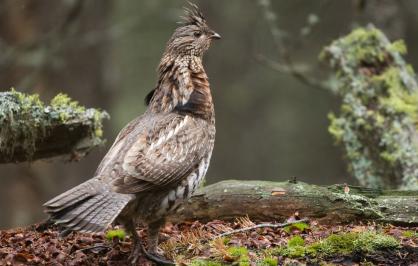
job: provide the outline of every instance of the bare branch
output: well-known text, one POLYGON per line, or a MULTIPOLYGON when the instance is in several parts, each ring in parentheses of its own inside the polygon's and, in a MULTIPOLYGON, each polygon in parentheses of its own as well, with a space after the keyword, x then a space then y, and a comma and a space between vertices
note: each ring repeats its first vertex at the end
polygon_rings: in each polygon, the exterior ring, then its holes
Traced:
POLYGON ((297 220, 289 222, 281 223, 277 224, 269 223, 264 223, 256 225, 250 227, 246 227, 234 230, 220 234, 212 238, 212 240, 218 238, 228 236, 233 234, 245 232, 254 230, 256 229, 269 227, 270 228, 281 228, 295 224, 299 223, 308 222, 308 219, 300 219, 302 220, 297 220))

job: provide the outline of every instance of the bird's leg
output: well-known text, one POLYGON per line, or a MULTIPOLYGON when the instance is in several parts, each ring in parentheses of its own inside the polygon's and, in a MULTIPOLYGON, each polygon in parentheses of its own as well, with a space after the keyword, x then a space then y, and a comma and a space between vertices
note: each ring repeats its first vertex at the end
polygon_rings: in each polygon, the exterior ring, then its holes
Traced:
POLYGON ((161 228, 165 223, 165 219, 159 219, 159 220, 152 222, 148 224, 148 250, 149 252, 154 254, 158 254, 158 249, 157 251, 158 246, 158 242, 159 232, 161 228))
POLYGON ((144 252, 147 258, 154 262, 158 265, 175 265, 173 262, 166 259, 158 252, 158 238, 160 229, 165 223, 165 219, 159 219, 159 220, 152 222, 148 224, 148 251, 144 250, 144 252))
POLYGON ((124 225, 127 231, 131 233, 133 242, 132 244, 132 248, 131 253, 128 259, 132 265, 136 265, 136 262, 137 264, 139 258, 143 252, 143 244, 141 239, 136 230, 134 221, 131 219, 126 220, 128 221, 124 221, 124 225))

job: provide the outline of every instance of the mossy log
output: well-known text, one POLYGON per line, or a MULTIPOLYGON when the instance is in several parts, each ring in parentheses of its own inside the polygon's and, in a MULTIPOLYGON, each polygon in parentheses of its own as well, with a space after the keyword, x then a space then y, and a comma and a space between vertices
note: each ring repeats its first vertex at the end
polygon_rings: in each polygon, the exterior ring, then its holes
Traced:
POLYGON ((0 163, 13 163, 65 155, 69 160, 78 159, 83 156, 94 147, 103 143, 102 134, 102 120, 109 115, 105 112, 91 108, 87 109, 63 94, 59 94, 53 98, 48 106, 41 102, 38 95, 28 95, 13 90, 0 93, 0 163))
POLYGON ((345 155, 349 162, 349 169, 362 186, 380 188, 403 189, 418 189, 418 133, 417 129, 418 115, 418 87, 414 70, 402 57, 406 52, 405 44, 401 41, 390 42, 384 34, 372 26, 366 28, 358 28, 348 35, 333 42, 323 50, 321 57, 331 65, 336 72, 337 85, 333 91, 343 99, 339 114, 330 114, 331 123, 329 130, 336 140, 344 149, 345 155))
POLYGON ((171 219, 175 222, 186 220, 195 220, 208 221, 216 219, 228 220, 247 215, 252 219, 257 221, 286 220, 297 212, 300 217, 306 217, 327 224, 347 223, 357 221, 375 221, 407 226, 418 226, 418 191, 385 191, 351 186, 347 187, 343 185, 323 186, 312 185, 301 182, 280 182, 227 180, 204 187, 194 194, 187 204, 180 208, 171 219))

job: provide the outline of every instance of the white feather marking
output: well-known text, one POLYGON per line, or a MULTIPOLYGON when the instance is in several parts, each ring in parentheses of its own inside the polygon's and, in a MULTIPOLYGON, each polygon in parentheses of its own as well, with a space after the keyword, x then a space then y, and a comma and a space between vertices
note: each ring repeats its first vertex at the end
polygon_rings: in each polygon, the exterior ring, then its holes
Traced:
POLYGON ((189 119, 189 116, 185 116, 183 120, 182 120, 172 129, 165 135, 160 135, 156 142, 151 143, 150 147, 148 148, 147 153, 148 153, 162 144, 177 134, 186 124, 189 119))
POLYGON ((135 166, 136 165, 132 163, 138 160, 138 154, 143 150, 145 145, 144 146, 145 141, 144 138, 140 138, 137 142, 135 142, 133 146, 128 150, 124 158, 123 162, 122 167, 124 170, 134 176, 136 172, 135 166))
POLYGON ((196 173, 193 172, 190 176, 189 174, 187 181, 188 181, 188 186, 189 188, 188 193, 188 197, 190 197, 190 196, 193 191, 192 192, 194 184, 194 183, 197 178, 197 177, 196 173))
POLYGON ((183 185, 179 185, 181 186, 178 186, 176 191, 176 195, 178 198, 182 198, 184 194, 185 188, 185 186, 183 185))
POLYGON ((171 155, 170 153, 165 153, 165 157, 167 161, 173 161, 174 159, 171 155))
POLYGON ((160 136, 157 141, 155 145, 155 147, 159 147, 157 146, 161 145, 161 143, 167 139, 167 137, 163 135, 164 136, 160 136))
POLYGON ((161 203, 160 207, 160 211, 159 209, 158 214, 162 214, 162 213, 166 212, 166 209, 167 211, 169 205, 168 202, 168 196, 166 196, 161 203))
POLYGON ((167 135, 166 138, 169 139, 174 135, 174 130, 170 130, 167 135))
MULTIPOLYGON (((179 148, 179 150, 177 154, 180 154, 178 155, 183 154, 183 145, 180 145, 179 148)), ((183 156, 179 159, 181 159, 182 162, 185 158, 185 156, 183 156)))
POLYGON ((178 154, 177 151, 177 149, 178 145, 175 145, 173 150, 173 154, 178 154))
POLYGON ((175 190, 171 190, 168 195, 169 202, 170 201, 175 201, 176 199, 176 194, 175 190))
POLYGON ((199 177, 204 176, 206 171, 205 172, 206 168, 206 164, 205 160, 202 160, 199 164, 198 168, 199 176, 199 177))

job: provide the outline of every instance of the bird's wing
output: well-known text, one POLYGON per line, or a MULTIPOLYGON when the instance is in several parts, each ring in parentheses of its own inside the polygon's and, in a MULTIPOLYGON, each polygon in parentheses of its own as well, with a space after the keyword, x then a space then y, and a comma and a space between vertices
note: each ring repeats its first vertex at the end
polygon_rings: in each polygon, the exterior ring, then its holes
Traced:
POLYGON ((130 134, 134 135, 129 148, 124 149, 120 164, 120 171, 113 183, 116 191, 120 193, 136 193, 147 190, 154 189, 159 189, 167 185, 179 182, 194 170, 213 146, 213 138, 206 121, 186 115, 180 115, 172 114, 158 115, 141 121, 143 129, 139 133, 132 129, 130 134))
POLYGON ((144 120, 144 115, 139 116, 131 121, 120 131, 111 147, 99 165, 96 171, 95 176, 106 176, 106 171, 109 167, 113 168, 113 164, 118 160, 119 154, 123 150, 124 146, 129 145, 129 135, 133 133, 133 131, 140 131, 143 126, 142 120, 144 120))

